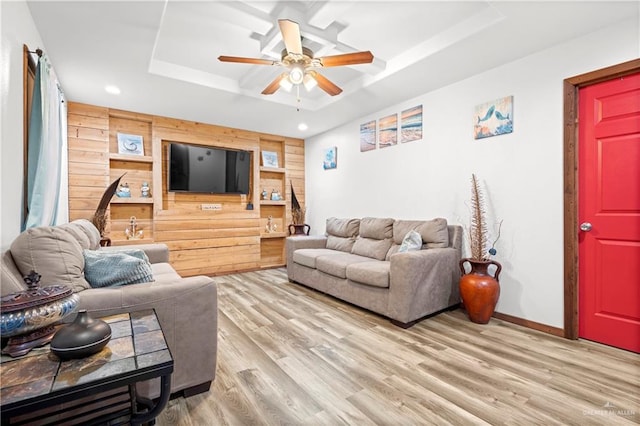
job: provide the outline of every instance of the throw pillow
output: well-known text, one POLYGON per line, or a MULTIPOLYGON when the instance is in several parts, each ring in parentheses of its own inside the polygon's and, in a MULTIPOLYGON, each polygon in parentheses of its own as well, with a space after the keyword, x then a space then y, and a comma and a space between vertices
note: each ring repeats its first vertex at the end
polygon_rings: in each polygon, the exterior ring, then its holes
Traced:
POLYGON ((410 230, 406 235, 403 240, 398 252, 401 253, 409 251, 413 251, 420 250, 422 246, 422 238, 420 233, 414 230, 410 230))
POLYGON ((147 256, 142 250, 137 249, 133 249, 118 251, 111 251, 89 250, 84 249, 83 253, 85 261, 85 278, 93 288, 108 287, 112 287, 153 281, 151 266, 147 256))

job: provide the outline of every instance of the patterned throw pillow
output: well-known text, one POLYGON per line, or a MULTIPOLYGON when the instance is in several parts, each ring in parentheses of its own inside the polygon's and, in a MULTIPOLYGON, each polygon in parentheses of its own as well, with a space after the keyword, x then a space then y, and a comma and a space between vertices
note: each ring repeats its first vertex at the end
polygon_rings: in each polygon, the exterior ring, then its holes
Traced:
POLYGON ((112 287, 153 281, 151 266, 148 258, 144 251, 137 249, 131 249, 119 251, 111 251, 89 250, 85 249, 83 253, 85 261, 85 267, 84 272, 85 278, 93 288, 112 287))
POLYGON ((414 230, 411 230, 406 234, 398 251, 400 253, 409 251, 413 251, 420 250, 422 246, 422 238, 420 233, 414 230))

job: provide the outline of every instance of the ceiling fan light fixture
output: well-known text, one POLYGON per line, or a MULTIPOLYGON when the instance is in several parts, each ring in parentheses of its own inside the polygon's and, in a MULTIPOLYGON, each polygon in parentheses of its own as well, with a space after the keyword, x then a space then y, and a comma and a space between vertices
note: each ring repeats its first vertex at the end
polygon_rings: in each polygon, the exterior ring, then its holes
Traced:
POLYGON ((299 64, 294 64, 293 66, 292 64, 289 74, 289 79, 291 83, 296 85, 302 83, 304 78, 304 71, 303 67, 299 64))
POLYGON ((303 82, 304 86, 307 91, 311 91, 313 88, 317 86, 317 82, 312 73, 309 72, 304 74, 303 82))
POLYGON ((293 88, 293 84, 290 80, 290 76, 286 76, 286 77, 281 79, 279 83, 280 87, 281 87, 288 92, 293 88))

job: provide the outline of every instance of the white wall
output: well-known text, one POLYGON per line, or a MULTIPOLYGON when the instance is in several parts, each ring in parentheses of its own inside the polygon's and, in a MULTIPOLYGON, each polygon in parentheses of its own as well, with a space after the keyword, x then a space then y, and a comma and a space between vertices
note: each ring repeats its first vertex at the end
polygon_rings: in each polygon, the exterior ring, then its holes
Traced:
POLYGON ((505 65, 433 92, 424 94, 305 141, 307 220, 315 234, 323 233, 327 217, 389 217, 407 219, 447 218, 450 223, 467 224, 469 219, 470 177, 475 172, 484 188, 491 222, 498 219, 504 220, 495 258, 504 265, 500 279, 502 291, 496 311, 559 328, 563 326, 563 79, 640 57, 638 22, 636 18, 505 65), (423 104, 423 139, 363 153, 359 152, 359 124, 423 104), (510 95, 514 95, 514 133, 478 140, 473 139, 473 110, 475 105, 510 95), (334 170, 322 170, 322 150, 330 146, 338 146, 338 167, 334 170))
POLYGON ((5 250, 20 232, 20 223, 22 215, 23 145, 23 45, 25 44, 31 49, 41 48, 46 51, 25 1, 0 1, 1 40, 0 45, 0 136, 0 249, 5 250))

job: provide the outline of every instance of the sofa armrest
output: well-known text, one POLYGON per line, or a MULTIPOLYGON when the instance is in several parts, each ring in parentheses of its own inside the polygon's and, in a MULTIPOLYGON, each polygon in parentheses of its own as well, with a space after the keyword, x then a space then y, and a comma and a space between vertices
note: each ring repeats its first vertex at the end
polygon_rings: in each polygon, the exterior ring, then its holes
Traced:
MULTIPOLYGON (((215 376, 217 349, 217 285, 211 278, 203 276, 176 279, 172 282, 136 284, 113 288, 98 288, 85 290, 78 293, 80 299, 78 309, 86 309, 94 318, 128 312, 153 308, 155 309, 174 361, 174 372, 172 376, 172 392, 190 388, 212 380, 215 376)), ((145 383, 138 388, 144 396, 153 398, 159 395, 159 385, 153 382, 145 383)), ((73 320, 74 314, 64 320, 73 320)))
POLYGON ((391 318, 404 323, 410 322, 459 303, 459 285, 460 273, 459 266, 460 254, 458 250, 451 248, 438 248, 392 254, 390 261, 390 286, 388 311, 391 318))
POLYGON ((147 255, 149 259, 150 263, 169 263, 169 249, 167 245, 162 243, 154 243, 150 244, 127 245, 123 246, 112 246, 102 247, 98 250, 105 251, 117 251, 129 249, 140 249, 144 251, 147 255))
POLYGON ((293 254, 295 250, 309 248, 326 248, 327 237, 323 235, 319 236, 291 236, 286 238, 286 261, 289 277, 292 277, 291 265, 293 265, 293 254))
POLYGON ((286 238, 287 265, 292 261, 293 252, 298 249, 313 248, 326 248, 327 236, 292 236, 286 238))

